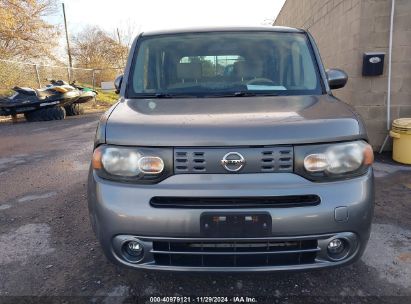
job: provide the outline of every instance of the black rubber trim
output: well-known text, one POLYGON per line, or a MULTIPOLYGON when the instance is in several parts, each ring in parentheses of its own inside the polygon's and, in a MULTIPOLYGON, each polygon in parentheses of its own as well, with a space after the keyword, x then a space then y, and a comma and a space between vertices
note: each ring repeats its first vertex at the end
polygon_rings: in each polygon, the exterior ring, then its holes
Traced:
POLYGON ((150 206, 157 208, 176 208, 195 209, 199 208, 214 209, 247 208, 281 208, 298 207, 315 206, 320 204, 321 200, 319 196, 315 195, 295 195, 291 196, 258 197, 153 197, 150 201, 150 206))

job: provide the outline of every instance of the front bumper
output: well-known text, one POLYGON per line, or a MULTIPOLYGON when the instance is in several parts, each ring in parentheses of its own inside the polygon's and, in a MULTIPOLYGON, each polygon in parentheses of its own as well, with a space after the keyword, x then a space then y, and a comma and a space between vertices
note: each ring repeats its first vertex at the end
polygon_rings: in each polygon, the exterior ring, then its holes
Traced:
MULTIPOLYGON (((348 180, 326 183, 314 183, 292 173, 237 174, 212 174, 174 175, 156 185, 139 185, 119 183, 101 179, 94 172, 90 170, 88 194, 90 217, 95 232, 107 257, 113 262, 136 268, 193 271, 264 271, 310 269, 342 265, 353 262, 360 257, 368 241, 374 205, 374 188, 372 168, 366 175, 348 180), (252 197, 302 195, 315 194, 321 198, 321 204, 314 206, 283 208, 266 208, 240 209, 245 212, 268 212, 272 218, 272 235, 266 238, 252 239, 222 239, 214 240, 202 238, 200 232, 200 215, 204 212, 210 211, 214 212, 235 211, 235 209, 203 209, 153 208, 149 202, 153 196, 179 197, 252 197), (311 263, 301 263, 298 257, 299 263, 287 262, 286 265, 279 264, 238 267, 236 263, 228 266, 209 266, 204 264, 191 266, 170 264, 166 265, 157 263, 153 246, 157 241, 166 242, 229 242, 233 243, 246 241, 253 242, 300 242, 300 248, 305 240, 315 241, 316 246, 311 249, 315 255, 311 263), (136 238, 145 246, 145 258, 137 263, 131 262, 123 256, 121 247, 124 242, 136 238), (351 248, 343 259, 335 261, 327 257, 326 247, 329 241, 337 237, 347 238, 351 248), (341 221, 341 209, 346 215, 341 221)), ((234 261, 238 260, 235 252, 234 261)))

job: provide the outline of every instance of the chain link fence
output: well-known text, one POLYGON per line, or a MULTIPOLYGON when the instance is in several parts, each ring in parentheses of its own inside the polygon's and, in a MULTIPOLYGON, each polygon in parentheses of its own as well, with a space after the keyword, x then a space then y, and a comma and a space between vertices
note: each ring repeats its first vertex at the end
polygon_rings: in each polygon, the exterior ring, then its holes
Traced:
POLYGON ((116 76, 123 73, 123 68, 85 69, 87 68, 72 68, 59 66, 45 65, 40 65, 15 61, 5 60, 0 59, 0 90, 4 92, 16 86, 38 88, 40 88, 48 84, 50 79, 59 80, 63 80, 69 82, 75 81, 80 84, 95 88, 99 88, 102 82, 113 82, 116 76))

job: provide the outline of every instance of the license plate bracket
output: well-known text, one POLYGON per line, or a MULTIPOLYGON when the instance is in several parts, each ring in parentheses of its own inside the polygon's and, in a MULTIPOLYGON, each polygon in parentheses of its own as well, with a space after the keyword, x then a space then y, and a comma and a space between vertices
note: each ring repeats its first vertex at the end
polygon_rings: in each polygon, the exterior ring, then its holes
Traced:
POLYGON ((245 212, 222 212, 218 213, 212 212, 206 212, 201 214, 200 219, 200 223, 201 227, 200 232, 203 237, 222 238, 237 237, 242 238, 246 237, 250 238, 259 237, 267 237, 271 235, 272 225, 272 220, 271 215, 267 212, 262 212, 258 213, 252 212, 251 213, 245 212))

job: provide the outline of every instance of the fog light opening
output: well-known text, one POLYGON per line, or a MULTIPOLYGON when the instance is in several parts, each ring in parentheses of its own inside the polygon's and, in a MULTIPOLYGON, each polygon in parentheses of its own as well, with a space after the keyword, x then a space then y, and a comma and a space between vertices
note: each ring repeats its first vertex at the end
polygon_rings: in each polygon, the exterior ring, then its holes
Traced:
POLYGON ((341 260, 345 258, 348 254, 349 252, 350 246, 347 240, 345 239, 339 238, 335 238, 328 243, 327 250, 329 257, 333 260, 341 260))
POLYGON ((332 254, 338 254, 344 251, 344 246, 343 242, 339 239, 333 239, 328 245, 328 251, 332 254))
POLYGON ((131 240, 123 243, 122 248, 123 257, 128 261, 134 263, 138 262, 139 261, 143 258, 144 254, 144 245, 141 243, 135 240, 131 240))

